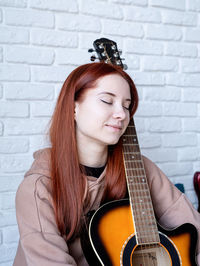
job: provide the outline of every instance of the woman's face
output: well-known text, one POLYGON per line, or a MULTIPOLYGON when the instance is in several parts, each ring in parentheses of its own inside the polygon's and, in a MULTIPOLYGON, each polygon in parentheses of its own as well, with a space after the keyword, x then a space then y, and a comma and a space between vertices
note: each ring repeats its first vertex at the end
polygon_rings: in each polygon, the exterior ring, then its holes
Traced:
POLYGON ((89 147, 93 144, 104 145, 112 145, 117 143, 121 135, 123 134, 127 127, 130 119, 129 108, 131 102, 131 98, 130 89, 129 85, 125 79, 119 75, 115 74, 113 74, 100 78, 97 82, 95 88, 88 89, 84 94, 81 100, 75 102, 75 110, 76 132, 77 142, 89 147))

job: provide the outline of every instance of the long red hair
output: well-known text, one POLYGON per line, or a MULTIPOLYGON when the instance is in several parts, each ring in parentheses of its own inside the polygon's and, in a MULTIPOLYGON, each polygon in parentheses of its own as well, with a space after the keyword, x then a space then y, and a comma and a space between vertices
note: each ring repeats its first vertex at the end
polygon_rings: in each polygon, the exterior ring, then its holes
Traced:
MULTIPOLYGON (((74 115, 75 103, 84 92, 88 89, 92 89, 95 85, 97 80, 104 76, 112 74, 117 74, 123 77, 129 83, 131 95, 130 118, 135 113, 138 103, 138 95, 134 84, 130 76, 119 67, 99 62, 101 63, 91 63, 80 66, 71 72, 71 73, 65 81, 63 85, 52 117, 50 129, 51 153, 51 166, 52 188, 53 201, 57 226, 62 236, 68 241, 73 239, 79 233, 81 222, 81 218, 83 214, 83 201, 86 185, 86 178, 81 169, 78 156, 76 140, 74 115)), ((105 201, 115 199, 119 199, 125 196, 126 192, 126 182, 123 163, 121 139, 117 144, 108 147, 108 158, 107 163, 104 194, 102 200, 105 201)))

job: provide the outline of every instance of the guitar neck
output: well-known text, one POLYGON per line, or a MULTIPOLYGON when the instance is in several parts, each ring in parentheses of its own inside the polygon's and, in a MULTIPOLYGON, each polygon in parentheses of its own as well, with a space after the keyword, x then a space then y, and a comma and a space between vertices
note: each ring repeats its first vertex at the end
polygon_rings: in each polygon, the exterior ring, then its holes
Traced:
POLYGON ((135 125, 132 118, 123 136, 123 153, 125 170, 126 176, 129 195, 130 204, 132 212, 133 220, 136 233, 136 239, 138 244, 148 244, 157 243, 160 241, 157 227, 157 223, 155 217, 151 198, 146 176, 143 162, 139 146, 135 125))

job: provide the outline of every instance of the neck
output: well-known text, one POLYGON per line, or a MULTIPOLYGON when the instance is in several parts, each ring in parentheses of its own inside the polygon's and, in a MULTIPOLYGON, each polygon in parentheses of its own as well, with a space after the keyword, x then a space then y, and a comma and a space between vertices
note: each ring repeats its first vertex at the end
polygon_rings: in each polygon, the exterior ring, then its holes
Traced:
POLYGON ((107 160, 108 149, 107 146, 89 145, 86 147, 80 144, 82 143, 77 143, 78 148, 79 160, 80 164, 91 167, 101 167, 105 165, 107 160))

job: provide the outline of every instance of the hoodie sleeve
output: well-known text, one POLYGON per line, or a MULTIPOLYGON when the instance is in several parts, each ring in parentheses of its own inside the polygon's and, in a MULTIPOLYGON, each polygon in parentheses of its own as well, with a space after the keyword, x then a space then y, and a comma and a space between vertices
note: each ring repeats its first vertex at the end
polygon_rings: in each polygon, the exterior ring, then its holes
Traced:
POLYGON ((172 229, 177 227, 185 223, 189 223, 193 224, 196 228, 198 232, 197 257, 198 265, 200 265, 200 214, 196 211, 191 203, 184 194, 179 191, 170 181, 165 175, 155 164, 145 157, 143 157, 144 164, 149 185, 154 208, 157 219, 160 225, 168 229, 172 229))
POLYGON ((19 187, 16 197, 16 212, 20 235, 20 244, 22 248, 26 262, 26 265, 31 266, 40 265, 47 266, 76 265, 74 258, 70 255, 68 246, 63 238, 61 237, 56 224, 52 203, 51 194, 48 190, 47 184, 50 183, 47 177, 34 174, 25 178, 19 187))

